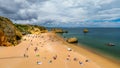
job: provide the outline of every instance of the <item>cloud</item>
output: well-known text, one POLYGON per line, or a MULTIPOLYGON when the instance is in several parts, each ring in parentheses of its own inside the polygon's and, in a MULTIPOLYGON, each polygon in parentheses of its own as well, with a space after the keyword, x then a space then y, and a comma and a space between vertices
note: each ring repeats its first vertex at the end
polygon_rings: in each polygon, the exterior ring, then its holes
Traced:
POLYGON ((0 0, 0 15, 3 16, 7 17, 11 19, 16 23, 21 23, 38 24, 48 26, 82 26, 109 26, 107 25, 113 26, 110 24, 114 24, 115 27, 120 24, 119 18, 120 20, 120 7, 119 5, 120 1, 116 0, 82 0, 15 0, 9 1, 11 0, 5 0, 7 1, 0 0), (118 19, 117 24, 114 20, 118 19), (115 25, 116 23, 117 25, 115 25), (109 22, 111 23, 108 23, 109 22))

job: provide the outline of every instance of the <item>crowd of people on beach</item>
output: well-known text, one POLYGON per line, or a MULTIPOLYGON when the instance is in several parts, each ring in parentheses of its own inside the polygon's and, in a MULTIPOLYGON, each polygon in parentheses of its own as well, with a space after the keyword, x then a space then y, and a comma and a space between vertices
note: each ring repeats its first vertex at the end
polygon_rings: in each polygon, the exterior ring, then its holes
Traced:
MULTIPOLYGON (((49 37, 48 39, 44 39, 45 36, 39 35, 29 35, 31 34, 27 35, 22 39, 25 41, 26 41, 30 42, 28 46, 27 44, 27 48, 25 49, 25 53, 22 55, 26 58, 29 58, 30 55, 28 53, 30 49, 28 49, 32 46, 34 46, 34 50, 33 51, 36 57, 38 57, 38 58, 42 56, 42 55, 39 54, 40 48, 41 47, 42 48, 46 45, 44 44, 48 42, 47 41, 55 42, 59 40, 56 39, 55 41, 54 37, 50 36, 49 37), (36 43, 33 43, 34 39, 37 39, 36 43), (43 41, 45 42, 42 41, 41 43, 41 39, 45 40, 43 41), (38 42, 37 43, 37 41, 38 41, 38 42), (40 46, 39 47, 39 45, 40 45, 40 46)), ((91 62, 89 61, 91 60, 87 59, 83 61, 80 60, 79 57, 77 57, 71 58, 72 55, 71 54, 67 54, 65 60, 71 62, 69 61, 73 61, 78 62, 78 64, 82 65, 85 63, 91 62)), ((53 61, 58 59, 62 57, 59 57, 59 54, 54 54, 56 55, 52 56, 52 59, 48 60, 48 63, 52 63, 53 61)), ((66 48, 66 51, 70 53, 73 52, 72 48, 68 48, 70 47, 66 48)), ((38 61, 37 59, 36 64, 41 65, 43 62, 39 60, 38 61)), ((43 56, 44 58, 45 60, 47 56, 43 56)))

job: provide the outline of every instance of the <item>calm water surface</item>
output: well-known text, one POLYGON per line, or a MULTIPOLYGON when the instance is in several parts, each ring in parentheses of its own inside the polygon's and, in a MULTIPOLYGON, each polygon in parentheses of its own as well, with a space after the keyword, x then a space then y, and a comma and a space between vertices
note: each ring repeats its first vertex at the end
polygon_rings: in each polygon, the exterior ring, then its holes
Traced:
POLYGON ((79 42, 80 43, 85 45, 82 45, 91 49, 95 52, 102 54, 106 56, 109 56, 115 59, 120 59, 120 28, 86 28, 90 31, 88 33, 84 34, 83 31, 84 28, 63 28, 63 29, 68 31, 68 33, 64 33, 63 36, 68 38, 71 37, 77 37, 79 42), (116 45, 114 46, 107 46, 108 43, 113 43, 116 45))

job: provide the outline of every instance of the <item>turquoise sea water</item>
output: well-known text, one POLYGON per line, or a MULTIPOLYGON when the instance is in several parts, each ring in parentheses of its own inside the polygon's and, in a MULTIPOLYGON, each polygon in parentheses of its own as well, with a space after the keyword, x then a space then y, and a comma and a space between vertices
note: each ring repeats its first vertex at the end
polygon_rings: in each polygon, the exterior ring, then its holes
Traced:
POLYGON ((84 34, 83 31, 84 28, 63 28, 63 29, 68 31, 68 33, 65 33, 61 35, 67 38, 72 37, 77 37, 80 44, 85 44, 81 46, 83 46, 89 48, 93 51, 99 54, 102 54, 104 56, 108 56, 118 60, 120 60, 120 28, 86 28, 90 31, 88 33, 84 34), (115 44, 115 46, 107 46, 108 42, 109 44, 110 42, 115 44))

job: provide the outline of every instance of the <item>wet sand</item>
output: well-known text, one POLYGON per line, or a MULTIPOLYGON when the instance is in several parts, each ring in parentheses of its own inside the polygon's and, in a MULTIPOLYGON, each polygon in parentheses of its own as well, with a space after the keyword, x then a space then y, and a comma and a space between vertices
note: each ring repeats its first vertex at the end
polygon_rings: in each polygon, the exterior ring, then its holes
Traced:
POLYGON ((112 62, 104 58, 89 51, 83 48, 73 45, 69 44, 64 41, 64 39, 53 33, 43 33, 39 35, 35 35, 33 34, 27 35, 23 37, 21 43, 14 47, 0 47, 0 68, 57 68, 55 67, 60 68, 119 68, 119 65, 112 62))

